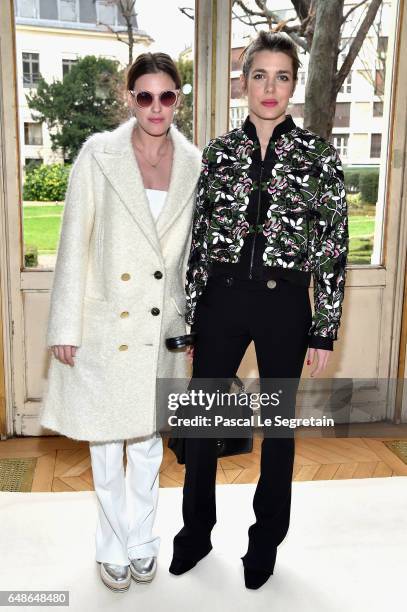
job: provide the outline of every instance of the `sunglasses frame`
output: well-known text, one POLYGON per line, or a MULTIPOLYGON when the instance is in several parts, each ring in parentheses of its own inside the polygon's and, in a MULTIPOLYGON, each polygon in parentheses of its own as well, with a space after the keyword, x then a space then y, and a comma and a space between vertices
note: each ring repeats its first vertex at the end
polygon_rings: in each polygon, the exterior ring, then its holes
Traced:
POLYGON ((145 109, 150 108, 154 102, 154 99, 158 96, 161 104, 166 108, 171 108, 176 105, 179 99, 181 89, 166 89, 158 94, 154 94, 147 90, 129 90, 129 92, 133 97, 138 108, 145 109), (137 101, 137 95, 141 93, 148 93, 152 98, 151 104, 147 106, 141 106, 137 101), (162 103, 161 98, 162 95, 169 92, 174 93, 176 97, 174 103, 170 105, 166 105, 162 103))

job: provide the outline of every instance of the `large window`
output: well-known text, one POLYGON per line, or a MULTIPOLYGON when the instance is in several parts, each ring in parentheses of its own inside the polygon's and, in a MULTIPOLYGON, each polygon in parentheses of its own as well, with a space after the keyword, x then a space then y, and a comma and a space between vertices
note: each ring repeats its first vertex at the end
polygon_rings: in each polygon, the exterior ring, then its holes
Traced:
MULTIPOLYGON (((18 0, 15 5, 16 17, 30 19, 30 31, 16 23, 17 48, 22 49, 18 109, 22 131, 20 141, 21 150, 22 206, 24 237, 24 263, 26 267, 41 269, 54 267, 63 211, 64 200, 71 164, 86 137, 95 132, 113 129, 128 118, 129 112, 124 101, 125 71, 129 61, 127 44, 120 42, 111 29, 125 26, 119 3, 109 0, 18 0), (28 98, 37 95, 36 87, 41 75, 48 86, 41 95, 42 111, 46 118, 41 124, 36 116, 37 112, 28 105, 28 98), (63 78, 71 71, 73 65, 87 60, 90 56, 96 57, 100 64, 88 63, 78 74, 78 83, 74 86, 63 78), (44 19, 53 20, 59 28, 44 27, 44 19), (107 91, 111 97, 109 107, 102 104, 107 91), (53 83, 59 89, 51 90, 53 83), (74 139, 72 151, 69 146, 74 139)), ((182 104, 175 116, 174 122, 186 137, 193 141, 193 60, 194 22, 186 13, 193 16, 194 0, 185 0, 182 5, 186 12, 180 12, 178 0, 167 0, 159 4, 146 0, 137 0, 133 24, 134 41, 133 60, 141 53, 148 51, 162 51, 167 53, 178 63, 183 89, 182 104)))
MULTIPOLYGON (((349 263, 381 263, 381 251, 374 241, 381 239, 381 227, 385 194, 386 166, 387 162, 385 141, 388 133, 390 88, 387 82, 392 73, 389 55, 389 41, 393 40, 396 27, 394 4, 389 0, 383 0, 367 33, 360 28, 372 1, 360 2, 345 1, 343 16, 347 15, 347 19, 338 20, 339 46, 333 50, 337 58, 337 72, 341 69, 355 38, 362 36, 363 42, 358 55, 352 63, 338 92, 335 102, 335 112, 328 127, 329 137, 340 155, 344 170, 350 218, 350 248, 349 263)), ((247 108, 247 99, 240 93, 239 80, 241 66, 239 55, 247 44, 257 36, 259 30, 281 30, 286 32, 297 45, 298 54, 301 62, 296 89, 287 108, 297 125, 310 129, 304 122, 308 105, 312 105, 318 98, 318 92, 312 92, 306 87, 310 71, 312 36, 316 26, 310 17, 296 11, 295 4, 289 0, 260 3, 255 0, 248 0, 243 3, 234 3, 232 18, 230 84, 230 128, 239 126, 241 108, 247 108)), ((326 52, 315 55, 319 64, 311 68, 320 71, 326 52)), ((335 74, 331 76, 323 83, 320 87, 334 87, 335 74)), ((318 125, 313 128, 318 133, 318 125)))

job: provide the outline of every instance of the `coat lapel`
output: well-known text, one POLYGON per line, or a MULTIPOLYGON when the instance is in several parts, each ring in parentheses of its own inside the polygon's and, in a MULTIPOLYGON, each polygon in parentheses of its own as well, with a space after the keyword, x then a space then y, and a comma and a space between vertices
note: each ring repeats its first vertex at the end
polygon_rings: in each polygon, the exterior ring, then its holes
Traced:
POLYGON ((180 132, 172 125, 170 130, 174 151, 169 189, 163 208, 156 223, 151 213, 149 204, 139 167, 134 153, 131 141, 132 130, 136 123, 136 117, 132 117, 110 133, 105 141, 103 149, 93 151, 94 155, 102 170, 133 219, 139 226, 157 253, 162 256, 161 241, 171 226, 176 220, 188 202, 195 188, 199 176, 200 166, 198 156, 194 155, 190 144, 180 132))
POLYGON ((198 181, 200 170, 200 160, 191 149, 191 145, 186 140, 184 136, 172 125, 169 133, 173 141, 174 151, 169 188, 163 208, 157 220, 157 232, 160 239, 164 236, 171 226, 177 219, 189 201, 198 181))

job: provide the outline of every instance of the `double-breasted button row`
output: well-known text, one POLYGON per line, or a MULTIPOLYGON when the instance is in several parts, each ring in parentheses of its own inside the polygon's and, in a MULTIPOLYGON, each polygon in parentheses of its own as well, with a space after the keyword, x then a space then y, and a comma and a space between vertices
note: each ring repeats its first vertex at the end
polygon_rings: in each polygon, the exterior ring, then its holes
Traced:
MULTIPOLYGON (((126 281, 130 280, 131 276, 129 273, 123 273, 121 276, 121 280, 126 281)), ((160 271, 158 270, 154 272, 154 276, 156 279, 160 279, 163 277, 163 273, 160 271)))
POLYGON ((151 314, 155 316, 159 315, 160 313, 160 309, 156 307, 153 307, 151 310, 151 314))

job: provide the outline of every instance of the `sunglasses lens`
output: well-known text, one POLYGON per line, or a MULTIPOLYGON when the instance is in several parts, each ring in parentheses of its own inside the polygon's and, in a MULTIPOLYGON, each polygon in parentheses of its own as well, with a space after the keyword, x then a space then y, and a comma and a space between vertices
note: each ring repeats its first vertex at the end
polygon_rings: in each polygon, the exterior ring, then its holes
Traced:
POLYGON ((137 104, 141 107, 145 108, 151 105, 153 101, 152 95, 148 92, 144 91, 137 93, 136 100, 137 104))
POLYGON ((174 105, 176 101, 176 93, 172 91, 166 91, 161 94, 160 98, 161 102, 163 105, 168 107, 174 105))

